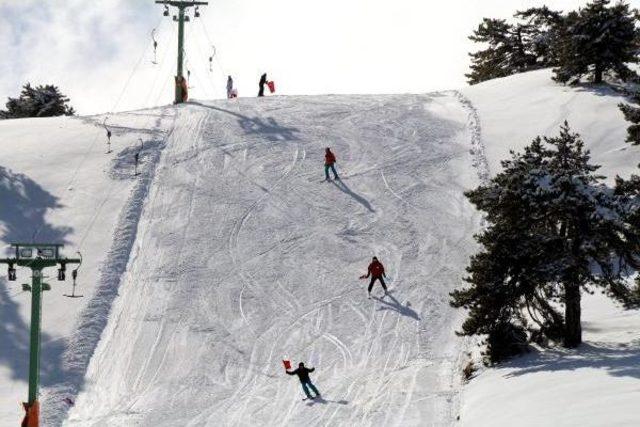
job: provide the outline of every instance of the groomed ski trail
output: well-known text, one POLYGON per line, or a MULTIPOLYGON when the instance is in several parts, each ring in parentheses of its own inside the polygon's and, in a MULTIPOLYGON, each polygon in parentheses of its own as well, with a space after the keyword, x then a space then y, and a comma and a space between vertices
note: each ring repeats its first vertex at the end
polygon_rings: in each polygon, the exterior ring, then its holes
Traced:
POLYGON ((296 425, 450 425, 455 421, 461 344, 454 334, 460 315, 448 306, 448 293, 459 284, 481 219, 464 198, 463 191, 478 184, 478 155, 472 155, 469 109, 455 92, 426 95, 293 97, 194 104, 179 107, 175 129, 167 141, 142 217, 128 270, 101 341, 89 367, 84 390, 65 424, 105 426, 296 425), (283 373, 281 358, 317 367, 312 377, 326 400, 303 402, 299 382, 283 373), (374 253, 386 264, 392 294, 384 299, 379 284, 374 289, 375 300, 366 299, 366 282, 358 280, 374 253), (322 183, 323 151, 330 145, 338 157, 338 171, 345 181, 322 183))

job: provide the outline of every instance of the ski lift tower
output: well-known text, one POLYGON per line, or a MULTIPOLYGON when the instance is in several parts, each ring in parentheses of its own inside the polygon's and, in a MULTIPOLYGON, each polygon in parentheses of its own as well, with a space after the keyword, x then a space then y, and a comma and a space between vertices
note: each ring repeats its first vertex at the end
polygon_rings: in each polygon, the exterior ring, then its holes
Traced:
POLYGON ((38 400, 39 386, 40 344, 41 313, 42 305, 42 292, 50 290, 52 286, 42 281, 43 277, 42 272, 45 268, 59 266, 57 278, 62 282, 66 279, 66 264, 79 264, 82 260, 71 258, 63 258, 60 254, 61 244, 31 244, 15 243, 11 245, 15 251, 15 257, 0 259, 0 264, 8 264, 8 280, 13 281, 17 280, 16 266, 29 267, 32 272, 32 284, 22 284, 23 291, 31 291, 31 314, 28 401, 23 404, 26 414, 22 425, 28 427, 39 427, 39 404, 38 400))
POLYGON ((186 98, 186 94, 187 90, 186 81, 183 74, 184 48, 184 23, 190 21, 190 17, 186 13, 186 9, 190 7, 195 7, 194 15, 195 19, 200 17, 199 6, 203 6, 208 5, 208 2, 199 1, 177 0, 156 0, 155 3, 165 5, 164 16, 169 16, 169 5, 178 9, 178 14, 173 16, 173 20, 178 22, 178 45, 177 68, 175 95, 175 99, 174 103, 178 104, 184 102, 186 98))

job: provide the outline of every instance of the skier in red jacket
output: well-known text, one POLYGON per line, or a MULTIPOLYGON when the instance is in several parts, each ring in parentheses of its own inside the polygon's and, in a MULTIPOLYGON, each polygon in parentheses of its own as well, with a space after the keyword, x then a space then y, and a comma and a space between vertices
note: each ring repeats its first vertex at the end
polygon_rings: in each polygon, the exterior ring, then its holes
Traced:
POLYGON ((329 173, 329 169, 333 170, 334 179, 338 180, 340 179, 337 173, 335 168, 336 158, 333 152, 331 152, 330 148, 326 147, 325 158, 325 171, 326 181, 330 181, 329 173))
POLYGON ((363 279, 369 278, 371 275, 371 280, 368 289, 369 299, 371 296, 371 291, 376 280, 379 280, 384 290, 386 296, 387 292, 388 293, 384 278, 386 278, 385 270, 383 264, 378 261, 377 257, 374 256, 371 263, 368 267, 368 273, 360 277, 363 279))

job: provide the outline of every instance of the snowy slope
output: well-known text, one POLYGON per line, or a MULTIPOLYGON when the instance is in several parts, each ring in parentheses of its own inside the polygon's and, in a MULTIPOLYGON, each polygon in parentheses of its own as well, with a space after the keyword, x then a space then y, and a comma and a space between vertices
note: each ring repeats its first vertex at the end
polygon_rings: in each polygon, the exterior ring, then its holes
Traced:
POLYGON ((627 123, 616 105, 627 100, 622 95, 605 87, 570 87, 557 84, 551 80, 551 70, 541 70, 490 81, 466 88, 462 91, 469 99, 479 114, 482 130, 482 137, 490 170, 494 172, 500 168, 500 161, 509 157, 509 150, 520 150, 539 135, 556 136, 561 125, 566 119, 574 131, 581 134, 596 163, 602 165, 601 173, 613 179, 616 174, 627 176, 638 171, 637 165, 640 160, 639 149, 625 143, 627 123))
MULTIPOLYGON (((460 424, 468 426, 531 426, 640 426, 640 413, 637 406, 640 399, 640 343, 637 332, 640 328, 640 312, 624 311, 601 296, 585 296, 583 308, 584 345, 576 351, 555 350, 527 355, 495 369, 485 370, 464 389, 460 424)), ((600 171, 612 181, 616 174, 625 177, 638 172, 637 165, 640 161, 640 149, 624 143, 627 125, 617 107, 625 99, 613 91, 602 88, 573 88, 560 86, 551 81, 551 72, 544 70, 492 81, 469 88, 463 91, 476 107, 482 128, 482 136, 491 172, 499 170, 500 160, 507 158, 509 149, 519 150, 538 135, 556 135, 562 121, 568 120, 573 129, 582 135, 595 163, 603 165, 600 171)))
MULTIPOLYGON (((0 121, 0 232, 3 245, 18 240, 64 240, 69 257, 80 249, 85 258, 80 281, 84 299, 64 299, 70 285, 49 280, 55 289, 45 295, 43 349, 43 413, 47 425, 148 426, 211 425, 451 425, 459 413, 462 425, 638 425, 640 314, 623 311, 597 296, 586 298, 584 309, 586 346, 575 352, 556 350, 532 354, 497 369, 485 370, 465 388, 459 408, 459 362, 464 343, 453 335, 462 314, 448 308, 448 292, 459 285, 481 220, 461 194, 499 169, 499 162, 540 134, 554 135, 565 118, 582 135, 605 176, 635 173, 639 150, 624 143, 625 124, 615 105, 624 99, 610 91, 555 86, 546 70, 489 82, 462 91, 469 101, 454 92, 428 95, 295 97, 200 103, 113 115, 114 153, 104 155, 103 117, 0 121), (282 358, 308 362, 318 369, 312 376, 325 398, 319 402, 302 402, 298 381, 283 374, 282 358), (391 296, 366 299, 366 283, 357 279, 375 253, 388 267, 391 296), (324 146, 335 147, 344 183, 323 183, 321 166, 324 146), (145 141, 142 176, 132 177, 132 161, 140 137, 145 141), (61 399, 77 396, 76 405, 70 409, 61 399)), ((27 274, 20 270, 18 282, 0 282, 0 425, 15 426, 23 413, 17 403, 26 397, 29 295, 19 289, 27 274)))
MULTIPOLYGON (((82 381, 89 359, 102 331, 135 235, 135 227, 145 193, 145 183, 151 176, 165 131, 171 127, 173 112, 168 109, 156 109, 143 113, 124 113, 108 122, 113 124, 112 154, 106 154, 104 130, 95 125, 103 122, 103 117, 6 120, 0 122, 0 245, 3 255, 8 244, 15 241, 62 242, 66 244, 65 256, 73 256, 80 250, 85 260, 80 270, 78 293, 85 295, 83 299, 67 299, 62 294, 71 292, 70 280, 64 283, 55 280, 55 269, 45 270, 53 290, 44 294, 41 375, 42 397, 51 401, 47 413, 64 415, 63 397, 76 393, 82 381), (133 153, 139 144, 138 138, 142 138, 148 145, 141 155, 143 173, 140 179, 133 179, 133 153)), ((17 282, 6 282, 6 270, 0 273, 0 426, 15 426, 24 414, 19 402, 26 400, 28 371, 30 294, 21 290, 21 283, 30 281, 28 270, 19 269, 17 282)))
POLYGON ((468 257, 475 247, 471 237, 480 220, 461 192, 479 183, 471 148, 468 111, 455 92, 420 96, 342 96, 275 98, 185 105, 177 109, 175 128, 168 139, 140 223, 135 247, 105 332, 89 367, 84 388, 69 416, 68 425, 127 426, 252 425, 450 425, 457 414, 458 368, 461 342, 453 337, 461 315, 448 307, 448 292, 458 284, 468 257), (325 400, 304 403, 298 380, 283 374, 281 358, 316 366, 313 377, 325 400), (391 295, 385 298, 377 284, 374 299, 367 300, 365 282, 358 279, 375 253, 387 266, 391 295), (344 182, 321 182, 324 146, 334 147, 344 182))

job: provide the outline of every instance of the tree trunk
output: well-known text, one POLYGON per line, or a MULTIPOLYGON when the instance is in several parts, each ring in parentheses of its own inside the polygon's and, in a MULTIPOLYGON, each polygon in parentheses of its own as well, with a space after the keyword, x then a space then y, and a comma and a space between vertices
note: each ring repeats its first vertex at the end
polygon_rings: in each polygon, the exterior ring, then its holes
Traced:
POLYGON ((578 346, 582 343, 581 314, 581 297, 579 285, 572 283, 567 283, 565 286, 565 322, 564 347, 569 348, 574 348, 578 346))
POLYGON ((594 82, 595 84, 599 84, 603 82, 603 71, 602 67, 600 63, 596 63, 595 65, 594 76, 594 82))

